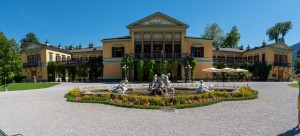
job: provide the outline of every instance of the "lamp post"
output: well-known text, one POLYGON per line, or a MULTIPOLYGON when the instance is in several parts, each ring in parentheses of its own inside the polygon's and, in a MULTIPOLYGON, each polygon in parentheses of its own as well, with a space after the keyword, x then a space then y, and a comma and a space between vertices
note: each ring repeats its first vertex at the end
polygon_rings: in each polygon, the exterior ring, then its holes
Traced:
POLYGON ((162 67, 163 59, 163 55, 164 51, 162 49, 161 51, 161 69, 160 67, 161 74, 161 76, 163 72, 162 71, 162 67))
POLYGON ((187 82, 190 82, 190 77, 189 72, 192 67, 188 64, 189 65, 185 66, 185 69, 189 70, 187 72, 187 82))
POLYGON ((124 82, 125 84, 128 83, 127 76, 126 71, 127 73, 127 69, 130 68, 125 64, 122 68, 124 69, 125 73, 125 77, 124 82))

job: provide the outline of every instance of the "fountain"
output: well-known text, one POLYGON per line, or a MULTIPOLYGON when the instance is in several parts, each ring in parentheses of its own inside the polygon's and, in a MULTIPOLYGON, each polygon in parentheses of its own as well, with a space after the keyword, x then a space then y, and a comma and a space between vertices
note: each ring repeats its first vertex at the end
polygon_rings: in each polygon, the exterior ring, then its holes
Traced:
POLYGON ((175 90, 174 88, 170 86, 170 82, 169 79, 170 73, 166 74, 168 75, 163 74, 162 73, 160 77, 158 77, 155 73, 153 80, 149 85, 149 89, 148 90, 150 93, 150 95, 161 95, 166 96, 171 95, 175 95, 175 90))

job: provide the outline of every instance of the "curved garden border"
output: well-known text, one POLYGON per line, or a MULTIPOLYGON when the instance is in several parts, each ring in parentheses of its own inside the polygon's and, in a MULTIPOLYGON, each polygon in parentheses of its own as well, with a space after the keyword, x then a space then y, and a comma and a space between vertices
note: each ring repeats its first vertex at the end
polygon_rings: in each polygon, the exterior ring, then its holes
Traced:
POLYGON ((248 89, 233 93, 221 91, 208 92, 204 94, 191 95, 180 95, 173 98, 152 97, 148 96, 131 96, 116 94, 104 94, 100 95, 96 94, 90 95, 82 95, 80 89, 77 88, 72 90, 67 94, 65 96, 69 102, 88 103, 95 103, 106 104, 115 106, 120 107, 132 108, 143 109, 161 109, 166 107, 170 107, 178 109, 206 106, 224 101, 235 101, 255 99, 258 98, 258 92, 249 88, 249 91, 248 89))

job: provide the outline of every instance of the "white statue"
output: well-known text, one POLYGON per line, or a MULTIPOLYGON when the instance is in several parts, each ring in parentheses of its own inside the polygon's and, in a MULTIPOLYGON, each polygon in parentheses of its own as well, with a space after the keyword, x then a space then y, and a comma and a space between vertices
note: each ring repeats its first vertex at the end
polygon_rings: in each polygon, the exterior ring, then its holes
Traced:
POLYGON ((125 85, 124 81, 121 81, 119 85, 115 85, 111 86, 111 89, 110 89, 112 93, 119 93, 123 94, 128 90, 125 86, 125 85))
POLYGON ((196 89, 197 93, 201 93, 208 92, 212 89, 213 86, 212 85, 210 86, 205 86, 205 84, 203 82, 205 81, 201 80, 200 79, 200 84, 199 88, 196 89))

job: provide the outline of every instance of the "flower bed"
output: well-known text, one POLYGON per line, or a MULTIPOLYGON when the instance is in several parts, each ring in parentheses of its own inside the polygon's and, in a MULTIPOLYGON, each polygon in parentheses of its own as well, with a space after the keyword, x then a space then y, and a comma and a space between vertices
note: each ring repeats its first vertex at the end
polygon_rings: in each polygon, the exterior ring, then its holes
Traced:
POLYGON ((69 102, 95 103, 99 103, 112 105, 122 107, 134 108, 151 109, 159 109, 167 106, 179 109, 183 108, 196 107, 205 106, 224 101, 231 101, 246 100, 253 99, 257 98, 258 92, 247 87, 241 87, 237 92, 217 91, 212 91, 201 94, 191 95, 185 94, 177 95, 172 98, 156 96, 152 96, 130 95, 126 95, 106 93, 102 94, 82 94, 82 92, 79 88, 75 88, 69 91, 65 96, 69 102))

